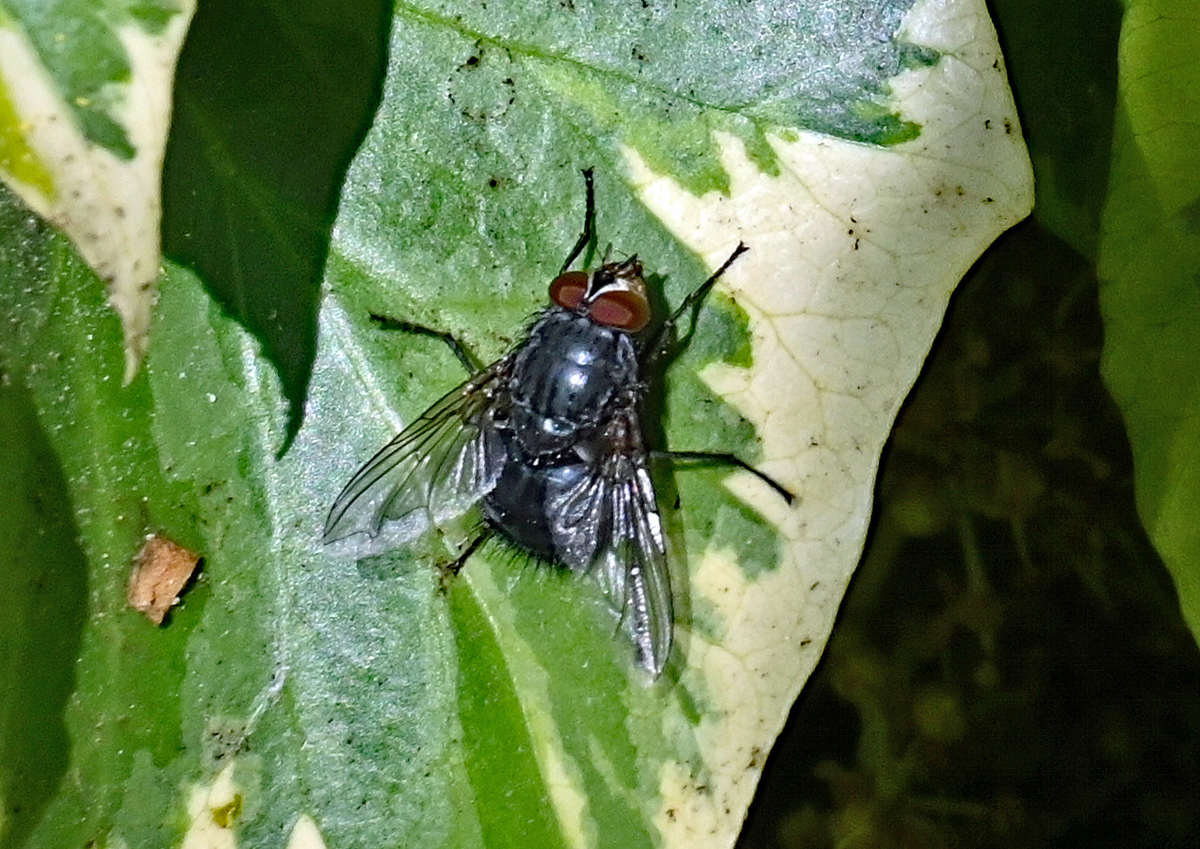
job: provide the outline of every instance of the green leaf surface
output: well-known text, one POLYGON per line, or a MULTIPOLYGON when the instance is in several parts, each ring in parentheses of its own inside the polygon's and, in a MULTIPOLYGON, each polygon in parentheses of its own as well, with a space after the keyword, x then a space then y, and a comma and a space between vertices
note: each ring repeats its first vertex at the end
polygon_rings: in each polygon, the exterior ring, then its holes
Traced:
MULTIPOLYGON (((61 578, 64 598, 86 592, 87 614, 83 629, 72 615, 62 619, 55 639, 68 639, 73 628, 79 645, 73 662, 74 690, 66 704, 37 705, 63 723, 70 738, 71 770, 85 781, 60 783, 51 802, 12 811, 5 825, 16 835, 32 831, 44 804, 45 845, 68 845, 94 837, 99 819, 114 817, 122 802, 121 786, 128 776, 136 751, 163 762, 178 748, 180 728, 178 702, 157 697, 178 687, 182 669, 175 663, 187 629, 180 627, 145 640, 152 628, 132 629, 133 618, 120 616, 128 565, 146 527, 164 523, 180 526, 175 489, 162 478, 148 435, 150 401, 144 381, 122 390, 116 377, 122 354, 119 327, 105 307, 93 276, 66 243, 5 195, 2 230, 6 235, 1 299, 6 322, 3 365, 6 376, 25 385, 65 482, 67 502, 49 508, 73 508, 77 543, 63 552, 80 551, 87 561, 87 574, 61 578), (150 490, 159 496, 152 505, 142 497, 150 490), (112 740, 120 738, 125 746, 112 748, 112 740)), ((55 463, 46 463, 47 484, 25 494, 24 503, 47 501, 62 492, 53 485, 55 463)), ((11 542, 21 544, 40 523, 18 529, 11 542)), ((10 547, 5 553, 5 565, 22 562, 10 547)), ((187 521, 175 533, 183 537, 187 521)))
MULTIPOLYGON (((756 61, 747 20, 715 9, 726 29, 642 13, 579 9, 582 21, 619 21, 625 41, 598 24, 511 23, 501 7, 397 11, 380 111, 342 187, 304 421, 285 455, 288 398, 261 348, 186 269, 169 266, 155 318, 155 339, 145 371, 126 389, 110 376, 122 342, 89 272, 66 243, 6 197, 0 208, 0 357, 25 425, 20 468, 38 463, 38 432, 57 459, 87 572, 68 581, 87 613, 64 620, 60 652, 75 651, 73 693, 27 691, 0 720, 13 725, 34 702, 62 720, 70 761, 40 765, 42 789, 19 790, 7 772, 0 793, 38 802, 0 825, 28 845, 285 845, 302 834, 331 846, 729 846, 737 832, 769 746, 822 648, 867 529, 875 464, 897 409, 921 365, 955 281, 990 240, 1029 209, 1029 173, 991 29, 980 5, 962 2, 952 14, 932 3, 883 23, 853 3, 818 8, 833 21, 874 22, 839 48, 845 27, 817 27, 859 82, 825 99, 860 123, 842 137, 805 131, 803 85, 756 61), (667 304, 677 304, 744 238, 751 246, 701 313, 693 343, 666 372, 661 440, 673 448, 737 451, 800 494, 793 510, 751 476, 718 469, 655 470, 672 546, 678 648, 660 680, 646 681, 595 583, 533 564, 498 542, 484 547, 455 578, 434 568, 454 556, 440 535, 360 562, 317 543, 328 505, 357 466, 464 375, 457 360, 436 340, 380 331, 367 316, 381 312, 454 333, 486 361, 509 349, 535 312, 582 223, 581 167, 595 168, 600 245, 641 256, 667 304), (125 606, 132 555, 151 531, 202 554, 202 574, 161 629, 125 606), (628 40, 654 45, 660 30, 739 69, 749 105, 690 56, 666 59, 653 84, 639 84, 628 40), (710 86, 699 99, 684 86, 688 75, 710 86), (621 107, 598 121, 604 99, 621 107)), ((30 637, 15 625, 5 651, 27 659, 30 637)), ((19 549, 0 551, 6 575, 37 574, 37 563, 9 566, 19 549)), ((818 67, 837 65, 830 54, 800 52, 818 67)), ((27 579, 19 599, 25 611, 38 604, 27 579)), ((28 504, 15 513, 39 528, 39 514, 28 504)))
POLYGON ((1194 520, 1200 505, 1200 285, 1200 167, 1193 153, 1200 141, 1196 93, 1200 84, 1200 70, 1192 60, 1200 46, 1200 11, 1188 2, 1136 2, 1128 4, 1121 34, 1119 95, 1108 203, 1104 215, 1099 272, 1104 283, 1101 294, 1105 325, 1104 378, 1125 416, 1134 455, 1138 509, 1147 531, 1174 577, 1184 615, 1194 633, 1200 634, 1200 528, 1194 520))

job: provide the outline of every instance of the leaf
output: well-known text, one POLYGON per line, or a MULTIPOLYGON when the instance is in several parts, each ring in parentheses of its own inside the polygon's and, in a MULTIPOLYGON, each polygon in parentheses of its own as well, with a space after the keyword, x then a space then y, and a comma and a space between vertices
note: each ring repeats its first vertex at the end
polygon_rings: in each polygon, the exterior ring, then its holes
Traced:
POLYGON ((159 265, 160 175, 170 113, 170 91, 174 63, 195 6, 192 0, 148 0, 133 2, 11 0, 0 13, 0 176, 31 208, 66 231, 105 285, 109 302, 121 317, 125 340, 125 381, 130 381, 145 355, 159 265))
MULTIPOLYGON (((679 664, 652 688, 640 687, 628 667, 628 648, 607 638, 592 591, 554 574, 520 575, 503 555, 470 562, 461 577, 478 600, 484 616, 454 623, 459 657, 487 656, 493 641, 500 644, 510 675, 503 687, 460 660, 459 691, 496 693, 496 718, 463 728, 465 747, 485 728, 511 720, 508 693, 513 690, 569 845, 724 845, 735 834, 765 751, 818 653, 861 545, 869 511, 872 471, 894 414, 928 347, 951 286, 993 235, 1028 209, 1031 186, 1012 109, 992 52, 970 42, 971 27, 939 34, 915 17, 901 37, 943 57, 893 82, 906 121, 923 129, 911 148, 888 151, 751 125, 688 148, 694 155, 668 162, 678 180, 656 174, 647 163, 666 161, 640 128, 615 125, 620 147, 607 147, 598 115, 624 113, 593 91, 608 81, 602 68, 543 69, 541 55, 555 50, 505 42, 503 13, 482 40, 468 17, 468 38, 398 19, 392 57, 416 56, 417 44, 441 44, 459 63, 406 68, 386 86, 379 119, 351 171, 335 235, 314 387, 339 387, 336 398, 314 395, 310 426, 325 428, 324 410, 347 422, 319 441, 362 446, 340 459, 339 484, 405 421, 462 377, 453 356, 429 340, 381 338, 365 320, 372 311, 414 320, 460 337, 486 360, 499 354, 544 297, 536 281, 552 278, 580 225, 579 177, 573 168, 530 167, 566 153, 597 170, 600 238, 620 254, 635 252, 665 280, 666 300, 672 304, 707 275, 666 236, 664 227, 715 267, 741 237, 752 247, 725 282, 749 323, 749 334, 725 320, 723 333, 706 316, 690 354, 669 372, 667 440, 673 446, 749 451, 761 439, 764 467, 801 493, 801 506, 791 514, 754 482, 742 479, 732 488, 755 506, 741 515, 718 495, 723 474, 704 479, 678 471, 686 567, 675 566, 682 599, 679 664), (962 74, 978 83, 956 101, 929 95, 962 74), (720 364, 750 343, 750 370, 720 364), (778 561, 763 530, 773 525, 785 541, 778 561), (626 196, 625 178, 650 213, 626 196), (682 186, 710 190, 698 199, 682 186), (699 368, 707 388, 688 377, 699 368)), ((468 773, 482 820, 492 804, 510 801, 504 782, 487 782, 468 757, 468 773)), ((543 805, 533 793, 524 814, 508 814, 510 823, 533 822, 543 805)), ((676 133, 669 110, 656 119, 666 133, 676 133)), ((309 443, 303 430, 295 452, 303 458, 309 443)))
MULTIPOLYGON (((6 318, 2 340, 4 376, 26 390, 39 427, 56 460, 39 462, 37 475, 13 503, 14 520, 29 516, 10 540, 36 539, 62 519, 38 523, 37 512, 73 512, 73 527, 47 539, 47 545, 65 536, 74 542, 62 546, 62 567, 41 566, 62 602, 61 615, 42 618, 23 649, 38 654, 47 643, 70 648, 70 660, 55 652, 45 659, 61 663, 69 681, 58 694, 52 689, 14 707, 4 724, 40 721, 48 730, 59 727, 60 747, 25 754, 2 790, 7 801, 29 792, 21 776, 40 776, 40 792, 25 805, 6 807, 5 836, 28 834, 31 845, 83 845, 119 809, 135 757, 164 760, 177 750, 180 731, 178 702, 160 697, 178 688, 183 667, 177 662, 187 629, 157 630, 142 620, 155 637, 141 640, 128 617, 140 615, 120 605, 133 557, 148 526, 170 526, 174 538, 190 543, 199 541, 177 499, 180 492, 164 480, 147 430, 151 400, 143 377, 123 389, 116 378, 123 355, 122 335, 91 272, 63 238, 26 212, 6 190, 0 208, 5 245, 0 254, 0 311, 6 318), (83 785, 66 780, 66 772, 83 777, 83 785), (73 598, 87 609, 73 613, 73 598)), ((28 560, 10 544, 3 551, 3 570, 36 569, 45 559, 28 560)), ((143 813, 165 805, 162 785, 135 797, 143 813)), ((39 603, 36 582, 10 602, 28 608, 39 603)), ((22 439, 14 446, 37 451, 35 440, 22 439)))
POLYGON ((1117 42, 1121 25, 1121 3, 1097 3, 1092 0, 1067 0, 1050 4, 1013 0, 999 0, 989 5, 1003 38, 1011 81, 1035 175, 1037 201, 1032 215, 1082 255, 1094 261, 1099 241, 1100 221, 1107 196, 1117 69, 1117 42))
POLYGON ((0 207, 3 370, 26 391, 59 462, 87 567, 87 618, 77 621, 74 696, 27 696, 13 711, 42 705, 66 727, 69 781, 48 766, 38 812, 4 822, 30 846, 159 845, 216 837, 270 847, 317 832, 328 846, 728 846, 736 835, 767 750, 822 647, 865 536, 875 464, 897 409, 921 365, 955 281, 990 240, 1029 209, 1029 170, 983 5, 962 2, 952 9, 830 5, 799 10, 794 27, 715 8, 704 14, 581 8, 528 19, 500 8, 397 12, 380 113, 346 179, 329 260, 305 422, 285 456, 286 397, 258 346, 185 269, 168 267, 146 370, 125 390, 102 378, 120 354, 120 335, 72 250, 7 199, 0 207), (452 555, 436 537, 364 562, 340 559, 316 543, 327 506, 358 464, 462 376, 458 362, 437 342, 377 331, 367 316, 379 311, 452 332, 488 359, 514 342, 581 227, 582 166, 596 168, 600 239, 621 254, 637 251, 675 305, 744 237, 752 247, 702 313, 693 345, 668 370, 663 437, 674 448, 733 450, 778 477, 801 496, 793 511, 749 475, 687 468, 663 478, 673 545, 679 651, 660 681, 645 682, 596 585, 488 546, 453 580, 430 566, 452 555), (154 531, 204 556, 203 575, 159 630, 124 605, 129 569, 145 535, 154 531), (755 75, 753 49, 739 61, 725 55, 766 30, 789 34, 755 75), (827 83, 842 62, 852 83, 827 83), (794 81, 805 62, 823 73, 794 81), (856 38, 834 24, 861 21, 856 38), (777 75, 773 62, 803 56, 777 75))
POLYGON ((384 4, 363 2, 329 4, 243 3, 236 0, 210 0, 199 9, 180 58, 172 132, 168 143, 164 175, 163 251, 168 257, 195 270, 218 302, 262 342, 263 352, 278 371, 289 406, 289 435, 293 437, 300 424, 313 361, 321 278, 341 181, 375 109, 385 58, 386 10, 384 4))
POLYGON ((1138 512, 1155 546, 1174 578, 1184 616, 1194 634, 1200 634, 1200 532, 1194 519, 1200 503, 1200 395, 1200 294, 1195 273, 1200 262, 1200 172, 1192 152, 1200 139, 1194 96, 1200 77, 1194 64, 1183 60, 1200 47, 1200 14, 1188 3, 1138 2, 1127 5, 1121 36, 1117 116, 1108 199, 1104 215, 1100 254, 1101 302, 1105 323, 1104 379, 1124 414, 1134 457, 1138 512))

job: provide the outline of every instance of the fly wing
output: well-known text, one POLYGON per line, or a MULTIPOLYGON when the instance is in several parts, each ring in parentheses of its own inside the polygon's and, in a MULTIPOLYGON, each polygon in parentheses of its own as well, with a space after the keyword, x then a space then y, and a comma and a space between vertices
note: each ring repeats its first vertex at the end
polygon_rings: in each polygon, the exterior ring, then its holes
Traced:
POLYGON ((631 404, 620 411, 600 436, 601 451, 585 474, 552 480, 547 490, 551 529, 557 551, 571 569, 594 574, 615 609, 620 610, 622 625, 634 645, 638 663, 657 678, 665 666, 672 642, 672 602, 664 535, 635 410, 631 404))
POLYGON ((362 532, 375 539, 383 533, 382 545, 371 545, 371 552, 412 540, 429 529, 463 514, 496 485, 507 451, 493 418, 503 404, 503 379, 510 363, 507 357, 448 393, 396 436, 351 478, 332 506, 325 525, 323 542, 330 543, 362 532))

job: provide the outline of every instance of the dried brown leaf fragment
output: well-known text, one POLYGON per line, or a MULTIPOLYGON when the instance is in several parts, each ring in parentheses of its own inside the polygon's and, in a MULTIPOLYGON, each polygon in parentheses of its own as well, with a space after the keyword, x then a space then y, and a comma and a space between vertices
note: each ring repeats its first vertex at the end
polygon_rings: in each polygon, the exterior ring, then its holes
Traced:
POLYGON ((200 556, 159 535, 150 535, 134 559, 134 567, 128 587, 128 603, 157 625, 162 624, 170 607, 178 602, 178 597, 190 580, 199 563, 200 556))

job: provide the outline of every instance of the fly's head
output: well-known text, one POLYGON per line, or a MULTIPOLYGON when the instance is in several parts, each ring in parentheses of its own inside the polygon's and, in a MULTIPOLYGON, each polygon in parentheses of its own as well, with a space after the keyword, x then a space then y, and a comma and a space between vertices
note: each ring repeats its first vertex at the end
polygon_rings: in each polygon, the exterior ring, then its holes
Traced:
POLYGON ((561 308, 588 315, 596 324, 634 334, 645 328, 651 317, 651 307, 641 263, 635 255, 621 262, 607 263, 594 272, 568 271, 561 274, 552 281, 549 292, 551 300, 561 308))

